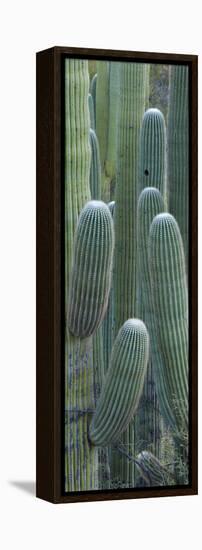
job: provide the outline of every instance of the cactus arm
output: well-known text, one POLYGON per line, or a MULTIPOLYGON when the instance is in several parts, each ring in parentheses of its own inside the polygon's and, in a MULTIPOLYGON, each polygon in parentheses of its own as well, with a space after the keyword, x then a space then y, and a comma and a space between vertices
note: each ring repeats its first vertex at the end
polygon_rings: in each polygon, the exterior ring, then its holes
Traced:
POLYGON ((114 241, 114 236, 113 221, 109 210, 106 204, 101 201, 90 201, 85 206, 81 213, 78 224, 75 241, 74 258, 69 299, 68 326, 70 333, 81 338, 91 336, 99 326, 106 312, 110 289, 113 259, 114 241))
POLYGON ((139 195, 144 187, 155 187, 159 189, 166 205, 167 198, 166 187, 166 129, 164 117, 159 109, 150 108, 145 112, 142 123, 140 138, 140 162, 139 185, 139 195))
POLYGON ((101 198, 101 166, 100 161, 99 146, 96 134, 94 130, 90 128, 90 134, 91 156, 90 180, 91 198, 93 199, 100 200, 101 198))
POLYGON ((90 129, 91 127, 94 131, 95 129, 95 122, 94 107, 92 95, 89 92, 88 97, 88 103, 90 119, 90 129))
POLYGON ((112 353, 111 363, 106 375, 104 383, 91 424, 89 433, 91 442, 95 445, 106 445, 117 441, 123 431, 125 431, 136 411, 139 401, 142 389, 147 365, 149 344, 149 337, 145 326, 140 320, 130 319, 121 328, 115 341, 112 353))

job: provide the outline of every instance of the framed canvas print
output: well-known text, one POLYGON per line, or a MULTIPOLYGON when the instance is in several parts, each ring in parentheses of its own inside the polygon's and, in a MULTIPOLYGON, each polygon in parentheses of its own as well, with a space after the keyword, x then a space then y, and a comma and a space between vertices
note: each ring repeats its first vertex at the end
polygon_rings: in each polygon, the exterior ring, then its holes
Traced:
POLYGON ((197 494, 197 56, 174 54, 116 51, 56 47, 37 53, 37 496, 55 503, 81 501, 197 494))

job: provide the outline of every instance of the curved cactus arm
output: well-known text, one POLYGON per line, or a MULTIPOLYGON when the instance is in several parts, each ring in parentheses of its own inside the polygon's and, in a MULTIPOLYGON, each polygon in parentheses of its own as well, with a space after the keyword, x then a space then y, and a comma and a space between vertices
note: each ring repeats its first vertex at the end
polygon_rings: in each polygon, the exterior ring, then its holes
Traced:
POLYGON ((69 307, 67 321, 69 331, 75 336, 82 338, 91 336, 99 326, 104 317, 107 308, 110 289, 113 260, 114 240, 114 234, 113 221, 109 209, 106 204, 101 201, 90 201, 85 206, 80 215, 75 240, 74 257, 69 298, 69 307))
POLYGON ((189 207, 189 111, 188 102, 189 92, 188 88, 189 70, 188 66, 174 65, 170 67, 169 78, 169 97, 168 120, 168 156, 169 210, 171 214, 175 217, 179 226, 183 241, 186 261, 188 261, 189 225, 188 213, 189 207))
POLYGON ((166 129, 164 117, 161 111, 155 108, 150 108, 145 112, 142 123, 140 138, 140 159, 139 182, 139 195, 144 187, 155 187, 159 189, 166 205, 166 129))
POLYGON ((99 146, 96 134, 94 130, 90 128, 90 134, 91 156, 90 180, 91 198, 93 199, 100 200, 101 198, 101 168, 100 159, 99 146))
POLYGON ((145 326, 142 321, 135 319, 128 319, 121 328, 115 341, 112 353, 110 366, 107 372, 101 394, 97 404, 95 413, 93 417, 89 432, 89 436, 92 443, 97 446, 110 444, 117 441, 123 431, 127 428, 137 409, 143 386, 147 366, 149 345, 149 337, 145 326))
POLYGON ((173 216, 167 213, 163 213, 156 216, 153 221, 150 229, 149 244, 149 253, 151 269, 152 282, 151 286, 154 316, 154 320, 158 342, 158 346, 161 351, 162 362, 161 367, 166 388, 166 392, 170 407, 174 415, 176 433, 178 437, 183 439, 188 430, 188 303, 187 284, 184 253, 182 240, 179 228, 177 223, 173 216))

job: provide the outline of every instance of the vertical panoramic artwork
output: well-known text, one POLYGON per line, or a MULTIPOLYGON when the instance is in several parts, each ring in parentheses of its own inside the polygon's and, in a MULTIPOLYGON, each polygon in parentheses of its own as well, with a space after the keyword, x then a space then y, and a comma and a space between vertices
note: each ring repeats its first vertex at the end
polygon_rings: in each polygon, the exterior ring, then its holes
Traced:
POLYGON ((189 65, 112 61, 100 61, 66 58, 64 64, 64 259, 65 263, 64 284, 64 306, 65 316, 64 349, 65 376, 64 385, 64 492, 70 492, 187 485, 189 481, 189 365, 188 354, 189 174, 189 65))

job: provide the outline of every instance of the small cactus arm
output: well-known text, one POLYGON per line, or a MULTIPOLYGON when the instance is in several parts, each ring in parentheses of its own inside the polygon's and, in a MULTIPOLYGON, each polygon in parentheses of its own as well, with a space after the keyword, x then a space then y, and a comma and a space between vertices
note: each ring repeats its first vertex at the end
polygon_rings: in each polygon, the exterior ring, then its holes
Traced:
POLYGON ((164 117, 161 111, 155 108, 150 108, 145 112, 142 123, 140 138, 140 162, 139 185, 139 195, 144 187, 154 187, 158 188, 166 204, 166 129, 164 117))
POLYGON ((91 156, 90 180, 91 198, 93 199, 100 200, 101 198, 101 166, 100 161, 99 146, 96 134, 94 130, 90 128, 90 134, 91 156))
POLYGON ((151 287, 154 317, 154 321, 156 328, 156 335, 162 359, 161 368, 163 372, 164 384, 167 398, 175 420, 175 427, 176 437, 183 441, 186 437, 188 429, 188 302, 187 283, 183 245, 182 239, 178 225, 174 217, 167 213, 156 215, 151 225, 149 240, 149 255, 150 261, 152 282, 151 287))
POLYGON ((188 263, 188 247, 189 225, 188 215, 189 205, 189 117, 188 98, 189 94, 188 87, 189 70, 188 66, 174 65, 170 67, 169 82, 169 96, 168 119, 168 161, 169 203, 169 211, 176 219, 179 226, 183 241, 185 254, 186 263, 188 263))
POLYGON ((92 444, 97 446, 110 444, 117 441, 122 433, 126 429, 133 417, 137 409, 143 386, 147 366, 149 343, 149 337, 145 326, 142 321, 135 319, 128 319, 121 328, 118 334, 113 347, 110 366, 107 372, 103 386, 90 427, 89 434, 90 440, 92 444))
POLYGON ((75 240, 74 257, 69 298, 69 308, 67 322, 70 333, 77 337, 84 338, 91 336, 99 326, 105 315, 107 308, 110 289, 113 260, 114 240, 114 234, 113 221, 108 206, 101 201, 90 201, 85 206, 80 215, 75 240))
POLYGON ((94 131, 95 129, 95 121, 94 108, 92 95, 89 92, 88 97, 88 103, 90 119, 90 126, 94 131))

